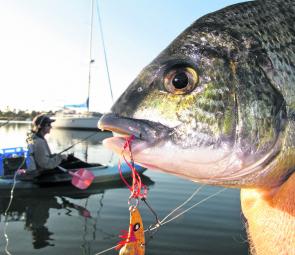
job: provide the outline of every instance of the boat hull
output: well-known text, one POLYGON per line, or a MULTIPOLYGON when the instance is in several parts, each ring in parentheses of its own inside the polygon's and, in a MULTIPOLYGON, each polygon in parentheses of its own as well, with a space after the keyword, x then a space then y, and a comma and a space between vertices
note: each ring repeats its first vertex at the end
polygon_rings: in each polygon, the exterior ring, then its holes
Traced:
POLYGON ((55 118, 55 122, 51 123, 53 128, 66 129, 87 130, 99 130, 97 126, 98 120, 99 122, 100 117, 57 117, 59 118, 55 118))
POLYGON ((96 115, 92 114, 59 114, 51 118, 55 120, 52 124, 52 127, 55 128, 68 129, 89 130, 99 130, 97 126, 97 124, 99 120, 102 115, 99 113, 94 114, 96 115))

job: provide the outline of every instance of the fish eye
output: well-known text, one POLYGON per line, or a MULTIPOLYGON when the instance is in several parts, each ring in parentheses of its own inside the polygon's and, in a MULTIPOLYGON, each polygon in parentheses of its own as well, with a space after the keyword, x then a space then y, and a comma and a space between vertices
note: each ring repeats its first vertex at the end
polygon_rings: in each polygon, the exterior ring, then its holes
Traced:
POLYGON ((135 232, 140 229, 140 223, 136 223, 133 227, 133 231, 135 232))
POLYGON ((196 70, 190 67, 183 67, 179 68, 175 68, 166 73, 164 77, 164 85, 167 91, 171 93, 180 95, 181 94, 186 94, 190 92, 197 86, 199 79, 198 75, 196 70))

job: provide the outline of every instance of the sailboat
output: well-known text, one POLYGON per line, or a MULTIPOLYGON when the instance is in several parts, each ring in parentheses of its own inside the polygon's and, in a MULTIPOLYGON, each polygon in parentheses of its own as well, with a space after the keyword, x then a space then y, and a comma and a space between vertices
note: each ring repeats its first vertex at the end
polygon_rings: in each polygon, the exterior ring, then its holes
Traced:
POLYGON ((95 112, 91 112, 89 108, 90 89, 91 83, 91 66, 95 61, 92 56, 92 44, 93 30, 94 10, 94 6, 96 1, 97 13, 98 19, 100 27, 101 39, 104 52, 105 61, 109 84, 111 98, 113 101, 113 96, 108 68, 105 48, 104 43, 104 39, 100 16, 99 12, 99 8, 98 1, 94 0, 91 0, 91 18, 90 41, 90 54, 88 82, 88 96, 86 102, 82 104, 64 105, 63 109, 55 114, 52 118, 56 120, 52 124, 53 128, 71 129, 90 130, 98 130, 97 124, 99 120, 103 113, 95 112), (82 109, 87 109, 83 111, 79 111, 82 109))
POLYGON ((98 112, 90 112, 89 109, 89 103, 88 99, 85 104, 73 105, 65 105, 62 111, 56 112, 55 116, 51 117, 56 121, 52 123, 53 128, 67 129, 88 130, 98 130, 97 124, 102 114, 98 112), (83 108, 88 110, 86 111, 77 111, 74 109, 79 109, 83 108))
POLYGON ((67 129, 88 130, 99 130, 97 126, 98 121, 102 115, 101 113, 92 112, 82 113, 78 113, 74 112, 72 113, 60 112, 62 113, 58 113, 51 119, 55 119, 55 122, 52 123, 52 127, 55 128, 67 129))

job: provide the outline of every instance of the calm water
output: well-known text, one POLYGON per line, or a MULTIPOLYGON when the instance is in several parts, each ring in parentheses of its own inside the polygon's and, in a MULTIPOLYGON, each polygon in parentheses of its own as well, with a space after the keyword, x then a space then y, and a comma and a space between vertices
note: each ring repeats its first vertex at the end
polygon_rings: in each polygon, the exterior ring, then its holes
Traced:
MULTIPOLYGON (((11 207, 6 227, 6 233, 9 241, 7 252, 5 249, 7 242, 4 237, 5 224, 3 216, 9 202, 8 193, 3 191, 0 195, 0 254, 70 254, 75 255, 82 254, 93 255, 116 244, 119 240, 118 236, 121 230, 128 229, 129 215, 127 201, 130 192, 120 183, 95 186, 88 190, 82 191, 70 186, 44 187, 37 190, 28 190, 16 191, 11 207)), ((178 254, 195 255, 213 255, 217 254, 236 255, 248 254, 246 238, 240 209, 239 190, 228 189, 191 210, 174 221, 163 226, 148 242, 146 249, 146 255, 174 255, 178 254)), ((173 176, 154 172, 146 171, 144 181, 149 187, 148 200, 160 218, 165 217, 169 212, 187 199, 199 185, 173 176)), ((101 140, 110 133, 99 133, 86 142, 76 145, 72 150, 76 156, 89 161, 107 164, 116 164, 116 157, 101 146, 101 140)), ((13 124, 0 128, 0 148, 25 146, 25 134, 30 126, 13 124)), ((53 130, 47 138, 53 151, 58 152, 72 144, 88 136, 92 132, 53 130)), ((220 189, 215 187, 205 186, 183 210, 220 189)), ((153 216, 144 204, 140 203, 139 207, 146 227, 154 222, 153 216)), ((118 251, 111 251, 104 254, 118 254, 118 251)))

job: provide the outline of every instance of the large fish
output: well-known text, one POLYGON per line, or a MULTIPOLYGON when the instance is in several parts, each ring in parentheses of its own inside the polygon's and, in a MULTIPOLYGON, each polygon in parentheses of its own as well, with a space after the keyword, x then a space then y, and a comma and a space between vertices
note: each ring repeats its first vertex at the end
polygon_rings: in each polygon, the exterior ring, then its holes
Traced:
MULTIPOLYGON (((290 182, 295 183, 295 6, 295 0, 259 0, 233 5, 200 18, 175 39, 162 53, 143 70, 116 102, 109 113, 103 116, 99 123, 99 128, 113 131, 120 134, 136 136, 132 146, 134 159, 142 165, 203 183, 233 187, 246 188, 242 195, 242 205, 247 219, 251 218, 249 212, 257 216, 257 211, 248 210, 258 198, 265 199, 265 191, 269 196, 267 205, 274 209, 278 204, 272 204, 275 194, 285 194, 283 199, 277 198, 276 202, 291 204, 288 210, 279 209, 289 217, 284 226, 287 230, 290 247, 286 244, 288 253, 295 245, 295 221, 294 190, 281 190, 285 184, 294 187, 290 182)), ((105 145, 120 154, 125 140, 120 135, 103 141, 105 145)), ((260 248, 256 245, 257 254, 263 254, 260 248)), ((250 233, 253 225, 249 222, 250 233)))

